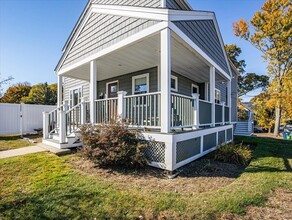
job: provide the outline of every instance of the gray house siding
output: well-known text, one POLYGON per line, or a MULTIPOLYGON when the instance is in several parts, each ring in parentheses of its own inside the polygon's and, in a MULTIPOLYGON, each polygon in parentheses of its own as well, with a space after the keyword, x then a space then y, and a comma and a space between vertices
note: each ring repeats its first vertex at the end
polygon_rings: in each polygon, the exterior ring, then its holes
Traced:
POLYGON ((222 49, 216 30, 215 26, 212 20, 198 20, 194 21, 180 21, 172 22, 180 29, 201 49, 218 65, 225 71, 228 73, 229 72, 228 68, 228 64, 226 62, 223 50, 222 49))
POLYGON ((121 91, 126 91, 127 93, 127 95, 132 95, 132 77, 135 76, 143 74, 149 73, 149 92, 157 92, 158 90, 158 82, 157 67, 153 68, 139 71, 137 72, 131 73, 124 75, 97 82, 97 97, 99 97, 101 93, 106 94, 106 83, 118 80, 119 86, 118 90, 121 91))
POLYGON ((120 41, 155 24, 159 21, 154 21, 143 19, 138 19, 134 18, 117 16, 97 14, 92 14, 81 32, 75 42, 64 61, 62 68, 77 62, 120 41))
POLYGON ((87 81, 81 80, 65 77, 64 76, 63 90, 64 100, 68 100, 70 99, 69 94, 70 89, 77 88, 81 86, 82 88, 82 96, 88 100, 89 100, 89 82, 87 81))
MULTIPOLYGON (((198 85, 198 86, 200 85, 196 82, 179 74, 175 72, 172 72, 172 75, 177 77, 178 79, 178 91, 177 93, 188 96, 191 96, 192 94, 191 88, 192 84, 198 85)), ((177 92, 171 91, 175 93, 177 92)), ((200 92, 200 89, 199 90, 200 92)))
POLYGON ((233 78, 232 76, 231 85, 231 121, 234 122, 238 121, 237 111, 238 95, 238 75, 236 73, 232 72, 233 78))
POLYGON ((166 3, 166 7, 170 9, 182 10, 182 9, 177 3, 175 0, 167 0, 166 3))
POLYGON ((225 82, 221 83, 223 82, 216 82, 215 87, 216 89, 220 90, 221 94, 221 102, 225 102, 226 105, 227 103, 227 83, 225 82))
POLYGON ((148 7, 152 7, 156 8, 161 7, 161 0, 92 0, 92 3, 96 4, 105 5, 117 5, 134 6, 148 7))

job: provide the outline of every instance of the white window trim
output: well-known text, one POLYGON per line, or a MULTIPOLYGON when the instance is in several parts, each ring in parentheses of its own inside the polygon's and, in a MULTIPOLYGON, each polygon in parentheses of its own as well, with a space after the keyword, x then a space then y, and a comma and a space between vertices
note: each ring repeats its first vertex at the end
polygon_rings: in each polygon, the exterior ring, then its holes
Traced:
POLYGON ((113 83, 117 83, 117 88, 118 86, 117 91, 118 93, 119 89, 119 81, 117 80, 109 82, 106 83, 106 97, 110 97, 107 95, 109 95, 108 90, 108 85, 113 83))
POLYGON ((199 86, 195 84, 192 84, 191 87, 191 94, 193 94, 193 87, 196 87, 198 92, 196 93, 199 94, 199 86))
POLYGON ((132 77, 132 95, 135 95, 135 80, 137 79, 146 77, 147 88, 147 92, 145 93, 149 93, 149 86, 150 88, 149 81, 149 73, 144 73, 146 74, 137 75, 132 77))
POLYGON ((219 92, 219 105, 221 102, 221 91, 219 89, 215 88, 215 92, 214 97, 215 100, 214 101, 218 100, 216 98, 216 91, 219 92))
POLYGON ((81 95, 80 99, 84 98, 83 97, 83 86, 76 86, 69 88, 69 98, 68 96, 69 106, 71 101, 71 97, 70 94, 71 96, 71 91, 78 90, 80 89, 81 93, 81 95))
POLYGON ((178 92, 178 77, 173 75, 171 75, 171 79, 174 79, 175 81, 175 88, 171 88, 171 91, 178 92))

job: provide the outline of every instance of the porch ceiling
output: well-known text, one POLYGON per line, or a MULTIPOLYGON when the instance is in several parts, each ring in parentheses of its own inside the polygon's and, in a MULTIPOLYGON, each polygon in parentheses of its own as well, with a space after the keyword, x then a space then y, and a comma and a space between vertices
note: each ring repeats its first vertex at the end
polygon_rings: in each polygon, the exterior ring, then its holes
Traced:
MULTIPOLYGON (((139 71, 160 65, 160 33, 140 41, 99 58, 97 61, 97 80, 99 81, 133 72, 139 71)), ((173 35, 171 40, 172 44, 171 47, 172 69, 173 71, 183 75, 199 83, 205 82, 209 82, 209 66, 204 62, 192 51, 176 39, 173 35)), ((63 74, 66 76, 89 81, 90 74, 90 68, 89 63, 63 74)))

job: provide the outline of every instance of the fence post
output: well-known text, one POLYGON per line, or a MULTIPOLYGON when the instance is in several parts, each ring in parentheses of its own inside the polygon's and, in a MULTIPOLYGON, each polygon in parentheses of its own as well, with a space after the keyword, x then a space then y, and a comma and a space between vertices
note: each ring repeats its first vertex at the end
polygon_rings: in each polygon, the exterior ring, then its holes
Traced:
POLYGON ((119 117, 121 118, 119 119, 124 119, 126 115, 125 112, 124 97, 126 96, 127 92, 123 91, 118 91, 118 112, 117 112, 119 117))
POLYGON ((201 95, 194 93, 192 95, 194 102, 193 114, 194 116, 193 128, 198 129, 199 127, 199 96, 201 95))
POLYGON ((49 113, 47 112, 43 112, 43 139, 48 139, 49 137, 49 113))
POLYGON ((84 125, 86 122, 86 103, 84 97, 82 97, 81 102, 81 125, 84 125))
POLYGON ((222 102, 222 125, 225 125, 225 102, 222 102))
POLYGON ((68 106, 68 101, 64 101, 63 110, 61 107, 60 110, 60 130, 59 134, 60 139, 60 143, 65 143, 66 141, 66 129, 67 131, 66 124, 66 113, 68 106))

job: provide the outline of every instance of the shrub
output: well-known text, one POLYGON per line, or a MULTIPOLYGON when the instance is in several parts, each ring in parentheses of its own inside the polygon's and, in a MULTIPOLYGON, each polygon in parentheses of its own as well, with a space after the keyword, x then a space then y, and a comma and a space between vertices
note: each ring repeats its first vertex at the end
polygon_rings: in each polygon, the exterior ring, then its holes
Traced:
POLYGON ((230 143, 222 146, 218 149, 216 150, 215 155, 215 160, 243 165, 248 165, 252 157, 252 151, 249 147, 242 144, 243 143, 239 144, 230 143))
POLYGON ((146 145, 141 142, 142 136, 140 130, 130 130, 127 124, 122 122, 116 122, 116 123, 96 125, 85 125, 80 128, 84 147, 79 150, 79 154, 84 157, 93 161, 96 165, 102 167, 113 166, 134 167, 146 165, 147 161, 143 152, 146 147, 146 145))

